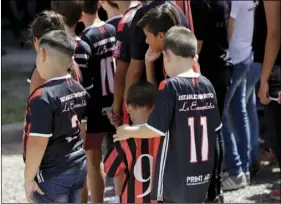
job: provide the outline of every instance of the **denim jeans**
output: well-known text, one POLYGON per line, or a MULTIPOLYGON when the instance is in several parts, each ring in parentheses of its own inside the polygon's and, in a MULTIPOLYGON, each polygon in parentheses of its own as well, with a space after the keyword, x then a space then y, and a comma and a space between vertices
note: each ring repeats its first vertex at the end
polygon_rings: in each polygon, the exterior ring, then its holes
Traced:
MULTIPOLYGON (((252 66, 252 54, 245 60, 238 64, 234 65, 232 76, 232 81, 228 89, 226 94, 224 111, 223 118, 223 127, 222 127, 225 145, 225 170, 231 174, 237 175, 242 172, 248 172, 251 158, 250 157, 250 135, 254 134, 253 138, 258 138, 258 119, 256 111, 256 104, 255 87, 260 75, 260 70, 256 71, 254 66, 252 66)), ((256 139, 254 143, 258 142, 258 139, 256 139)), ((257 155, 253 156, 257 158, 257 155)))
POLYGON ((85 181, 86 177, 86 160, 85 160, 54 178, 51 179, 38 184, 41 189, 45 194, 41 195, 36 192, 33 195, 33 196, 35 203, 80 203, 81 201, 81 191, 85 181))

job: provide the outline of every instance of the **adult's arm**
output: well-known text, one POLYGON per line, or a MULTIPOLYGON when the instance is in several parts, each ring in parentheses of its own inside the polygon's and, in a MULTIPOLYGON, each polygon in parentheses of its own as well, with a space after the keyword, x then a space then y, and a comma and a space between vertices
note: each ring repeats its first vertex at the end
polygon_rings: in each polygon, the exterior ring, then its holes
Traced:
POLYGON ((264 1, 265 12, 266 16, 267 30, 267 36, 266 40, 264 57, 262 69, 261 82, 267 82, 274 65, 275 62, 280 48, 280 39, 281 35, 280 30, 280 7, 281 2, 279 1, 264 1))

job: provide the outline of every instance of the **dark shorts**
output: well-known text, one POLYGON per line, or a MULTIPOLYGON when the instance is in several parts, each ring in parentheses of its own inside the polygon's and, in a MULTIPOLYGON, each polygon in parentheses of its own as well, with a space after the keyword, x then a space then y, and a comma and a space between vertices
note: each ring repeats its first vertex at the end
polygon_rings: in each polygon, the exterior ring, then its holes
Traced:
POLYGON ((33 195, 33 196, 35 203, 80 203, 81 201, 81 191, 85 181, 86 177, 86 160, 83 161, 70 169, 51 179, 38 184, 41 189, 45 194, 41 195, 36 192, 33 195))
POLYGON ((110 132, 112 133, 87 133, 86 136, 84 143, 84 150, 100 149, 102 147, 102 143, 104 139, 105 139, 107 151, 109 148, 113 143, 113 135, 114 133, 110 132))

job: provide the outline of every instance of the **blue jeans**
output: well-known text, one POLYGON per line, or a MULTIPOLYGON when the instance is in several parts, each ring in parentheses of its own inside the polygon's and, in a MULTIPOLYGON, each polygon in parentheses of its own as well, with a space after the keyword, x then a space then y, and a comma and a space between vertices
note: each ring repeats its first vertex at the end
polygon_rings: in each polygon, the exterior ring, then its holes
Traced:
MULTIPOLYGON (((232 76, 232 82, 228 89, 226 94, 224 112, 222 122, 223 120, 223 133, 225 145, 225 168, 228 173, 236 175, 242 172, 248 172, 250 163, 250 135, 254 134, 254 139, 258 137, 258 120, 256 110, 256 106, 255 87, 260 75, 260 71, 255 71, 255 69, 252 65, 252 53, 246 60, 234 66, 232 76)), ((255 143, 259 140, 257 138, 255 143)))
POLYGON ((86 161, 84 161, 79 164, 64 172, 56 177, 38 184, 41 189, 45 194, 41 195, 36 192, 33 195, 33 196, 35 203, 80 203, 81 201, 81 191, 85 181, 86 177, 86 161))

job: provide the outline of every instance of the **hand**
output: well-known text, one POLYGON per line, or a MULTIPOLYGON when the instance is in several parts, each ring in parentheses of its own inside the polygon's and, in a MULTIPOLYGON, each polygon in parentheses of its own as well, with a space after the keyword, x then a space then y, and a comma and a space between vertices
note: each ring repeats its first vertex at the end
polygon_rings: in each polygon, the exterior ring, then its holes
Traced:
POLYGON ((126 140, 130 138, 129 133, 129 128, 131 128, 131 126, 127 125, 123 125, 119 127, 118 128, 115 135, 113 135, 113 138, 114 142, 120 141, 122 140, 126 140))
POLYGON ((117 129, 120 123, 120 118, 121 120, 120 114, 116 114, 113 112, 113 108, 110 108, 108 112, 107 113, 108 118, 110 121, 111 125, 115 126, 116 130, 117 129))
POLYGON ((44 195, 44 193, 39 187, 36 181, 32 180, 33 181, 26 182, 24 185, 26 196, 27 199, 29 203, 33 203, 34 202, 33 199, 33 194, 34 192, 38 192, 40 195, 44 195))
POLYGON ((161 53, 162 52, 158 52, 158 53, 152 51, 150 47, 149 47, 146 53, 145 58, 147 60, 153 62, 160 57, 161 53))
POLYGON ((261 82, 260 85, 259 91, 258 95, 262 104, 266 104, 265 105, 270 103, 270 101, 272 100, 268 99, 268 93, 269 87, 268 82, 261 82))
POLYGON ((278 103, 281 104, 281 90, 278 95, 278 103))

